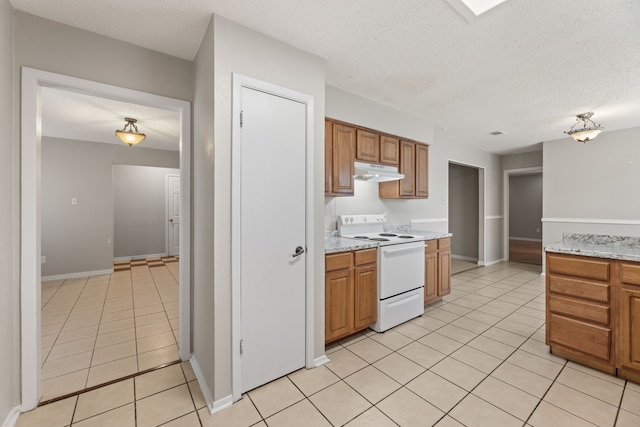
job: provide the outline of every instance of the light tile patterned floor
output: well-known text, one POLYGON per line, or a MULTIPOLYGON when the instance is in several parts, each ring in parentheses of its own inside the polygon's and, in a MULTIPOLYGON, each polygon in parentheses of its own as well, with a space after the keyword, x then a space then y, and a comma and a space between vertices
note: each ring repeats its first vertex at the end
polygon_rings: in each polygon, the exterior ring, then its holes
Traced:
POLYGON ((252 391, 231 407, 213 415, 208 413, 189 364, 183 363, 42 407, 19 417, 18 426, 156 426, 222 426, 226 427, 271 426, 409 426, 536 426, 617 426, 621 427, 640 426, 640 385, 607 375, 551 355, 544 343, 544 279, 540 277, 538 267, 521 264, 503 263, 476 269, 453 276, 453 293, 443 301, 429 306, 425 315, 383 334, 366 332, 332 346, 327 351, 331 362, 316 369, 298 371, 252 391))
POLYGON ((179 359, 177 343, 179 332, 178 310, 179 296, 178 288, 179 262, 173 262, 152 267, 146 265, 132 266, 130 270, 118 271, 113 274, 74 279, 42 282, 42 383, 43 401, 64 395, 171 362, 179 359))

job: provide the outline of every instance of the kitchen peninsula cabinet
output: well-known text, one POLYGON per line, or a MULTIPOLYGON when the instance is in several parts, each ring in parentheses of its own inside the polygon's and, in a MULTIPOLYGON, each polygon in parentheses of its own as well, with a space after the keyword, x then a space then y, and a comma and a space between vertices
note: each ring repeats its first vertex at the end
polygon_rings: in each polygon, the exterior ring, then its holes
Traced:
POLYGON ((354 192, 354 185, 353 181, 354 169, 354 163, 356 148, 356 128, 348 125, 327 120, 325 123, 325 195, 330 196, 353 196, 354 192))
POLYGON ((377 248, 331 254, 325 255, 325 343, 331 343, 366 328, 377 321, 377 248))
POLYGON ((621 262, 620 278, 619 319, 620 323, 619 340, 620 376, 631 380, 640 383, 640 264, 636 264, 621 262))
POLYGON ((440 239, 425 241, 425 289, 424 304, 426 305, 432 302, 440 300, 444 296, 450 293, 451 289, 451 251, 450 247, 451 243, 451 238, 444 238, 440 239))
POLYGON ((400 140, 400 149, 399 172, 406 176, 402 179, 398 181, 383 182, 379 184, 379 194, 380 198, 403 199, 428 198, 428 145, 423 144, 412 141, 400 140))

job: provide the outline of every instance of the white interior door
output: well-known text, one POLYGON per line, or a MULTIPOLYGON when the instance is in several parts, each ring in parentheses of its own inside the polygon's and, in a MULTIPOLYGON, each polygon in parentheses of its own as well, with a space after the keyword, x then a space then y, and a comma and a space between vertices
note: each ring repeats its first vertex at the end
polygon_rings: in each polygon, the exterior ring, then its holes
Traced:
POLYGON ((241 321, 241 390, 245 392, 305 366, 305 269, 306 257, 304 253, 294 257, 297 248, 305 249, 306 213, 306 106, 302 103, 249 88, 243 87, 241 95, 242 122, 241 133, 240 213, 241 229, 240 249, 241 321))
POLYGON ((167 232, 168 238, 168 255, 170 256, 179 255, 180 245, 179 247, 180 237, 180 175, 167 175, 167 188, 168 228, 167 232))

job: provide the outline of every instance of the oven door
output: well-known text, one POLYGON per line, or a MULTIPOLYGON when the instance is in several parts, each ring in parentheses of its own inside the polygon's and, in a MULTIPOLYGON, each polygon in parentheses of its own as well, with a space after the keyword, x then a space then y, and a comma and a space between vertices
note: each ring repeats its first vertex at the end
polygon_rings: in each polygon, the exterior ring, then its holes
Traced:
POLYGON ((425 257, 424 241, 405 243, 394 245, 381 246, 378 250, 379 255, 378 264, 378 284, 379 298, 382 300, 424 286, 425 269, 424 265, 425 257))

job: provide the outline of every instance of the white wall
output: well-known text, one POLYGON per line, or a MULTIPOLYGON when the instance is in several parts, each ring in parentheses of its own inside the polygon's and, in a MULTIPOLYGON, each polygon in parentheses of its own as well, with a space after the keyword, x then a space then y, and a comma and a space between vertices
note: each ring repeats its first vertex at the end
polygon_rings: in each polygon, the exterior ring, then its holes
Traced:
POLYGON ((322 199, 324 179, 323 145, 324 137, 324 62, 318 58, 229 21, 219 16, 215 16, 196 59, 196 98, 194 164, 194 199, 198 201, 194 227, 200 230, 196 237, 194 266, 196 277, 194 284, 194 356, 203 372, 204 379, 214 401, 219 402, 231 395, 231 252, 231 169, 231 126, 232 74, 237 73, 314 96, 314 109, 315 148, 313 153, 307 153, 314 161, 314 213, 318 221, 312 225, 315 237, 314 260, 308 259, 315 268, 315 358, 324 355, 324 258, 322 225, 320 221, 323 211, 322 199), (214 94, 205 87, 210 84, 213 75, 214 94))
POLYGON ((17 350, 19 341, 19 256, 19 190, 19 147, 14 144, 14 137, 18 125, 14 119, 13 101, 17 98, 18 91, 13 88, 13 10, 8 0, 0 0, 0 91, 3 95, 0 99, 0 129, 3 129, 3 135, 0 139, 0 181, 4 183, 0 188, 0 221, 4 226, 0 232, 0 239, 3 243, 0 247, 0 326, 0 388, 0 425, 4 422, 18 403, 19 383, 19 354, 17 350))
POLYGON ((454 145, 447 142, 446 134, 429 122, 392 108, 357 96, 331 86, 326 86, 326 116, 336 119, 430 144, 429 153, 429 199, 397 200, 379 199, 376 184, 366 183, 356 183, 354 197, 325 198, 324 228, 328 230, 336 229, 336 214, 363 213, 367 210, 387 211, 389 225, 407 224, 412 222, 416 229, 431 231, 448 231, 448 173, 449 161, 465 164, 484 169, 485 184, 484 200, 485 224, 484 228, 485 242, 481 257, 484 262, 491 263, 502 259, 502 161, 500 156, 467 147, 454 145))
POLYGON ((544 170, 543 175, 543 245, 549 245, 562 240, 562 232, 640 236, 640 154, 640 127, 615 131, 604 131, 595 140, 585 144, 579 143, 568 137, 557 140, 544 142, 543 149, 544 170))

